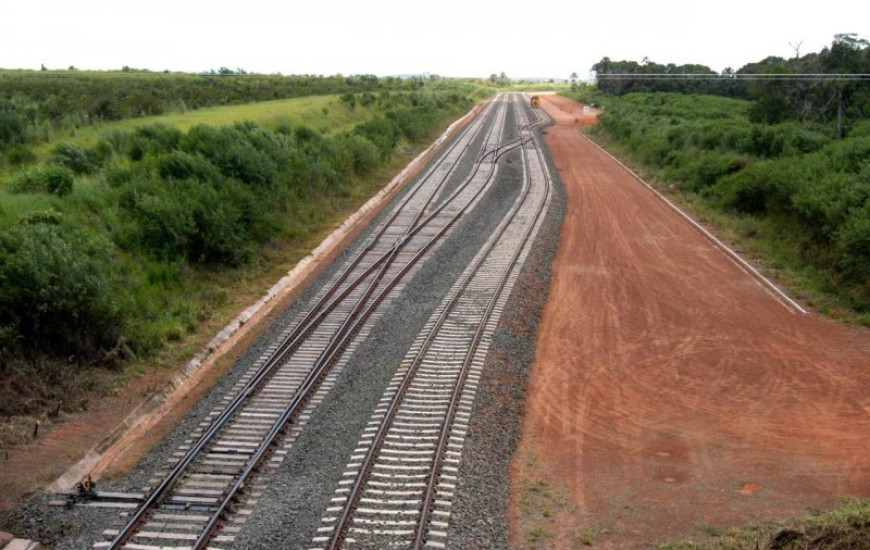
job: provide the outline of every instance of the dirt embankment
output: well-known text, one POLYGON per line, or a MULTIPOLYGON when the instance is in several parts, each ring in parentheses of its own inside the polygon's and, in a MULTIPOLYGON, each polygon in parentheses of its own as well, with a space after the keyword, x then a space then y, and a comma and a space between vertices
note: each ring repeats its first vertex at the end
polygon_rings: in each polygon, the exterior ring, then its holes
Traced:
POLYGON ((512 545, 517 548, 574 548, 594 540, 596 548, 633 548, 675 537, 702 538, 714 528, 735 525, 752 519, 779 517, 833 505, 838 498, 870 495, 870 332, 842 326, 813 314, 801 315, 783 305, 732 260, 579 133, 576 127, 592 122, 595 114, 564 98, 543 95, 543 106, 558 122, 544 136, 567 191, 568 205, 548 301, 541 324, 520 449, 512 462, 512 545))

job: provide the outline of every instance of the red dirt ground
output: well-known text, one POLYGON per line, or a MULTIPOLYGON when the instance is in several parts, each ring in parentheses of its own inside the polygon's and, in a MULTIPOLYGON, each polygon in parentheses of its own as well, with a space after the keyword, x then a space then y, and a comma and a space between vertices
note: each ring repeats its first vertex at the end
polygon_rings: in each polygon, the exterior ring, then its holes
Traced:
POLYGON ((543 106, 557 121, 544 138, 567 190, 568 208, 539 335, 520 448, 512 465, 512 547, 579 548, 583 531, 595 539, 595 548, 634 548, 677 537, 704 538, 704 529, 738 525, 753 519, 784 517, 805 512, 808 507, 831 507, 840 497, 870 497, 870 331, 839 325, 812 313, 803 316, 788 309, 703 236, 580 134, 576 127, 594 122, 594 114, 561 97, 542 96, 543 106), (528 496, 533 483, 565 497, 543 528, 529 537, 537 512, 528 496))

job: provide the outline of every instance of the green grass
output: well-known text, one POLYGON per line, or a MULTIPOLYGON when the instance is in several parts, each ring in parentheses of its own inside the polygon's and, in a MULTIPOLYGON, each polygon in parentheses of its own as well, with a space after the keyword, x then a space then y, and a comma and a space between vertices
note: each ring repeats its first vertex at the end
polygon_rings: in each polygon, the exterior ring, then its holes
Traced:
POLYGON ((748 527, 725 530, 702 526, 702 531, 716 539, 711 542, 698 542, 688 539, 672 541, 658 546, 658 550, 862 550, 870 548, 870 500, 851 500, 843 503, 841 507, 828 512, 814 513, 804 517, 774 522, 759 523, 748 527))
POLYGON ((51 141, 32 147, 39 161, 46 159, 54 146, 61 142, 70 142, 86 147, 93 146, 99 139, 112 132, 128 132, 140 126, 159 124, 175 127, 184 132, 198 124, 221 126, 229 125, 242 121, 252 121, 267 128, 274 128, 282 125, 295 127, 305 125, 326 134, 345 130, 372 117, 373 111, 359 104, 352 109, 336 95, 304 97, 209 108, 144 117, 127 119, 70 130, 57 130, 53 132, 51 141))

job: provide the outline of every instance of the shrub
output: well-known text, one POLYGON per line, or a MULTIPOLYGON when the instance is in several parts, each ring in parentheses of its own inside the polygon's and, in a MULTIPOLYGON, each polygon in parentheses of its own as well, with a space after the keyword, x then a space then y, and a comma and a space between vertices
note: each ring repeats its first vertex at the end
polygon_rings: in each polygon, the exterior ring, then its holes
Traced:
POLYGON ((791 197, 798 185, 801 175, 792 163, 780 161, 756 162, 745 170, 724 177, 717 183, 713 192, 719 196, 724 206, 740 212, 752 214, 782 212, 789 210, 791 206, 791 197))
POLYGON ((353 110, 356 105, 356 95, 352 93, 348 92, 341 96, 341 101, 348 105, 349 108, 353 110))
POLYGON ((856 123, 849 131, 848 134, 849 137, 865 137, 870 136, 870 119, 866 119, 856 123))
POLYGON ((823 134, 802 127, 795 123, 791 123, 786 126, 787 130, 786 140, 784 150, 784 155, 795 156, 814 152, 821 149, 831 142, 831 138, 823 134))
POLYGON ((137 235, 136 244, 159 259, 174 260, 181 258, 198 263, 238 265, 244 263, 250 256, 252 244, 269 237, 276 227, 265 214, 268 205, 259 200, 247 186, 235 180, 223 180, 218 184, 193 178, 165 182, 157 178, 134 181, 125 192, 122 203, 135 218, 137 235))
POLYGON ((827 243, 834 239, 853 211, 862 208, 870 199, 870 184, 859 175, 842 172, 826 173, 817 177, 808 177, 798 188, 792 197, 793 208, 802 223, 815 233, 816 237, 827 243))
POLYGON ((400 136, 400 132, 397 126, 384 117, 379 117, 361 124, 356 127, 355 132, 375 145, 382 159, 387 157, 390 154, 397 143, 400 136))
POLYGON ((13 145, 25 143, 25 127, 23 122, 15 113, 0 109, 0 149, 13 145))
POLYGON ((683 181, 687 189, 694 191, 699 191, 713 185, 724 176, 738 172, 747 166, 746 158, 737 154, 717 151, 702 151, 693 157, 687 164, 667 172, 668 179, 674 179, 683 181))
POLYGON ((342 145, 351 155, 353 171, 357 174, 365 174, 370 172, 378 166, 379 162, 379 153, 377 147, 370 141, 360 135, 354 134, 347 134, 340 138, 342 145))
POLYGON ((21 166, 35 162, 37 159, 36 155, 32 150, 25 146, 21 145, 10 148, 5 154, 10 165, 15 166, 21 166))
POLYGON ((64 196, 72 192, 74 183, 74 177, 72 172, 68 169, 61 166, 45 165, 23 172, 12 181, 11 188, 14 192, 21 193, 31 193, 44 192, 54 194, 58 196, 64 196))
POLYGON ((131 160, 137 161, 142 159, 148 154, 155 154, 172 150, 179 147, 181 141, 182 135, 181 131, 176 128, 167 126, 162 124, 155 124, 139 127, 128 137, 125 149, 131 160))
POLYGON ((220 128, 203 125, 197 125, 190 129, 180 144, 182 150, 191 153, 198 153, 215 165, 226 176, 238 179, 246 183, 264 186, 270 185, 276 177, 276 163, 264 152, 255 148, 249 139, 237 128, 220 128))
POLYGON ((856 173, 869 164, 870 164, 870 136, 863 136, 856 138, 838 141, 834 143, 826 149, 826 153, 829 155, 831 168, 835 170, 847 171, 856 173))
POLYGON ((132 169, 119 163, 111 163, 103 169, 100 175, 103 182, 110 187, 119 187, 125 184, 131 180, 133 173, 132 169))
POLYGON ((860 292, 864 294, 863 299, 870 299, 870 199, 862 207, 852 211, 849 218, 838 231, 837 240, 837 247, 841 254, 839 262, 839 266, 849 278, 860 286, 860 292))
POLYGON ((112 148, 116 154, 121 154, 127 152, 128 149, 129 133, 119 130, 111 130, 103 133, 102 140, 105 140, 112 148))
POLYGON ((105 138, 100 138, 94 146, 86 150, 86 153, 89 160, 95 167, 101 167, 115 154, 115 150, 112 144, 105 138))
POLYGON ((391 110, 386 113, 387 118, 392 121, 402 135, 410 141, 414 142, 418 142, 427 137, 428 133, 431 129, 434 113, 423 109, 397 108, 391 110))
POLYGON ((56 164, 70 169, 76 174, 86 174, 94 171, 96 167, 92 160, 84 149, 72 143, 62 142, 57 145, 54 149, 50 161, 56 164))
POLYGON ((205 180, 218 180, 221 176, 218 169, 202 156, 195 154, 191 154, 180 150, 176 150, 162 156, 158 160, 158 173, 165 179, 173 178, 178 179, 197 178, 205 180))
POLYGON ((136 127, 133 133, 133 137, 139 137, 146 138, 160 145, 161 149, 167 151, 178 147, 182 138, 182 133, 178 128, 160 123, 136 127))
POLYGON ((114 275, 109 253, 110 244, 88 236, 72 228, 43 223, 28 223, 15 226, 0 235, 0 326, 5 327, 6 341, 0 342, 7 350, 27 354, 39 352, 58 357, 78 356, 87 359, 97 358, 101 349, 114 345, 121 332, 122 318, 113 298, 112 283, 114 275))
POLYGON ((62 213, 52 209, 47 210, 30 212, 19 220, 19 223, 23 225, 41 224, 60 225, 63 219, 62 213))

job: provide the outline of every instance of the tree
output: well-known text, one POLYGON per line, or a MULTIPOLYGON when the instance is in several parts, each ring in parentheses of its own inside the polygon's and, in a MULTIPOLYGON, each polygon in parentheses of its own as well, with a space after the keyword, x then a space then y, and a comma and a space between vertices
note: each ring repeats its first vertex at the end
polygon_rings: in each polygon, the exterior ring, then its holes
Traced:
MULTIPOLYGON (((833 43, 830 49, 823 50, 821 57, 823 66, 828 73, 843 74, 853 74, 866 72, 870 67, 866 50, 870 44, 867 40, 859 38, 853 33, 835 35, 833 43)), ((837 137, 842 139, 844 132, 844 119, 846 108, 852 97, 858 89, 858 83, 845 80, 838 80, 833 82, 837 106, 837 137)))

